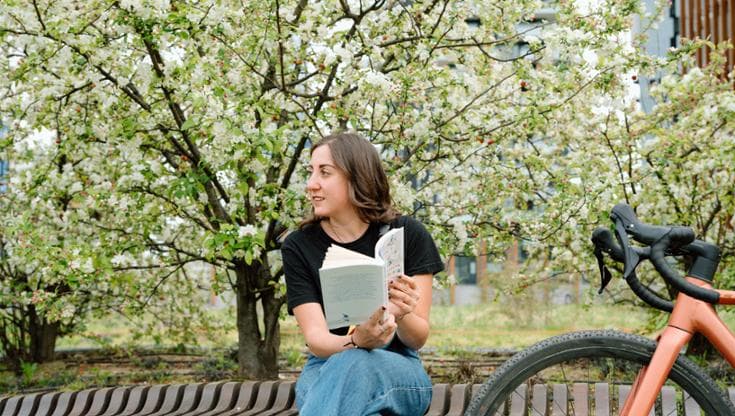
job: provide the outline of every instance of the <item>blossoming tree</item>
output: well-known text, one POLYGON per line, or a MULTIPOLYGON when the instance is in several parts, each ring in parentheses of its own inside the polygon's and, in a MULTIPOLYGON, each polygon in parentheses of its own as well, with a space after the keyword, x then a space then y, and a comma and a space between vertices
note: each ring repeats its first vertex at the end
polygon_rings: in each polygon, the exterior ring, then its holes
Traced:
MULTIPOLYGON (((0 237, 0 342, 5 359, 13 370, 20 371, 22 362, 41 362, 52 358, 57 337, 69 333, 74 327, 79 316, 74 312, 86 310, 90 299, 83 291, 95 281, 94 268, 89 258, 80 255, 80 247, 71 247, 63 236, 63 232, 68 232, 68 201, 53 186, 59 181, 46 181, 45 177, 57 175, 54 164, 39 152, 34 152, 38 165, 20 163, 15 172, 17 178, 12 187, 6 187, 0 199, 0 208, 3 212, 0 237), (50 253, 68 250, 64 264, 46 261, 50 253), (55 299, 48 299, 50 292, 55 299), (32 165, 39 169, 29 169, 32 165)), ((80 230, 73 230, 72 235, 78 235, 80 230)))
MULTIPOLYGON (((70 161, 63 171, 76 178, 53 185, 74 195, 73 211, 84 229, 80 243, 106 248, 87 252, 96 273, 129 276, 114 280, 114 289, 132 300, 162 295, 162 302, 182 298, 171 271, 189 262, 204 261, 217 268, 216 288, 230 286, 237 302, 238 358, 242 375, 256 378, 275 377, 279 344, 279 314, 283 311, 282 272, 277 254, 279 237, 305 214, 303 165, 311 143, 333 130, 356 129, 380 147, 390 171, 397 203, 407 213, 421 216, 447 253, 469 249, 472 241, 487 240, 489 252, 500 255, 511 239, 526 238, 537 242, 536 256, 549 256, 541 247, 558 246, 553 259, 581 269, 583 260, 578 256, 590 227, 600 221, 599 208, 620 197, 630 178, 616 176, 609 142, 597 134, 606 119, 619 121, 632 102, 627 97, 631 70, 661 66, 668 62, 642 56, 625 37, 637 1, 611 0, 582 7, 566 1, 554 2, 553 22, 537 13, 550 3, 526 0, 452 2, 448 1, 220 1, 216 2, 101 0, 83 2, 34 0, 29 2, 10 1, 0 13, 0 33, 3 53, 0 110, 12 125, 0 148, 18 149, 34 130, 53 131, 52 154, 70 161)), ((11 159, 34 160, 34 149, 12 152, 11 159)), ((62 226, 52 232, 74 235, 79 228, 62 226)))
MULTIPOLYGON (((222 325, 212 323, 201 306, 205 301, 198 287, 204 282, 184 273, 185 260, 160 255, 144 243, 135 247, 135 240, 126 237, 139 231, 133 223, 126 223, 125 199, 116 199, 111 193, 112 182, 95 176, 92 169, 86 169, 101 162, 85 154, 73 155, 53 140, 36 135, 33 140, 17 140, 5 149, 2 156, 13 161, 11 172, 0 198, 1 225, 0 230, 0 346, 10 367, 20 373, 22 362, 41 362, 53 359, 57 337, 82 332, 87 317, 91 314, 107 314, 112 310, 119 311, 120 317, 137 318, 145 310, 158 317, 158 321, 134 319, 140 326, 162 324, 169 327, 183 340, 195 338, 194 328, 215 328, 222 325), (162 304, 159 299, 163 293, 177 293, 162 304), (128 227, 123 231, 108 224, 128 227), (91 203, 90 195, 94 195, 95 203, 91 203)), ((163 243, 166 237, 159 237, 157 243, 163 243)))

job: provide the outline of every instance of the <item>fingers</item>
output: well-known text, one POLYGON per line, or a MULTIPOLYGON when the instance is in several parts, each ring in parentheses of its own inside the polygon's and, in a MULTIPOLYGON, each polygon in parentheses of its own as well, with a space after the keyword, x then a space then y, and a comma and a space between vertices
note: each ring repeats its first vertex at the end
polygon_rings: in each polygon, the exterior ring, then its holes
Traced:
POLYGON ((396 324, 394 315, 390 314, 389 313, 386 319, 382 324, 382 332, 385 333, 392 334, 395 330, 397 326, 396 324))
POLYGON ((417 308, 420 298, 420 293, 417 285, 414 279, 403 274, 400 278, 395 280, 390 283, 389 297, 391 304, 391 311, 399 321, 406 315, 413 312, 417 308))
POLYGON ((420 298, 420 294, 418 290, 411 290, 404 287, 397 286, 391 285, 389 292, 389 297, 391 298, 395 297, 399 299, 402 299, 418 301, 420 298))
POLYGON ((402 317, 411 312, 415 309, 420 299, 418 287, 414 279, 406 275, 402 275, 390 283, 389 297, 390 299, 390 313, 386 313, 386 308, 382 307, 377 309, 363 324, 358 326, 354 334, 355 341, 360 347, 369 349, 381 347, 391 341, 397 329, 398 325, 396 321, 396 316, 402 317))
POLYGON ((389 296, 391 301, 403 303, 403 304, 412 308, 416 306, 420 298, 418 287, 414 279, 404 275, 402 275, 399 279, 390 283, 390 287, 389 296))
MULTIPOLYGON (((392 333, 396 326, 395 322, 395 318, 393 314, 384 314, 385 308, 381 307, 378 312, 380 312, 379 319, 376 321, 372 321, 372 316, 370 321, 375 324, 369 327, 369 328, 374 336, 379 337, 383 334, 388 333, 392 333)), ((373 317, 377 315, 374 313, 373 317)))
POLYGON ((397 289, 392 289, 389 293, 389 297, 391 302, 401 309, 407 312, 414 309, 418 304, 420 298, 419 298, 418 294, 411 294, 401 291, 397 289))
POLYGON ((371 324, 378 324, 382 321, 385 314, 385 312, 386 308, 381 306, 372 314, 366 323, 371 324))
POLYGON ((418 287, 416 281, 412 278, 402 274, 399 278, 394 280, 390 282, 390 287, 399 290, 403 292, 408 293, 415 297, 418 297, 418 287))
POLYGON ((415 279, 404 274, 399 277, 399 282, 401 283, 412 290, 416 290, 418 286, 417 285, 415 279))
POLYGON ((363 324, 357 327, 354 334, 355 341, 360 347, 369 349, 376 348, 386 345, 392 338, 397 327, 393 314, 385 314, 385 308, 381 307, 363 324), (385 320, 383 315, 386 315, 385 320))
POLYGON ((375 337, 379 339, 380 345, 384 345, 388 343, 392 338, 397 328, 397 325, 395 321, 395 317, 391 314, 388 314, 386 320, 382 322, 379 328, 380 330, 379 334, 375 337))

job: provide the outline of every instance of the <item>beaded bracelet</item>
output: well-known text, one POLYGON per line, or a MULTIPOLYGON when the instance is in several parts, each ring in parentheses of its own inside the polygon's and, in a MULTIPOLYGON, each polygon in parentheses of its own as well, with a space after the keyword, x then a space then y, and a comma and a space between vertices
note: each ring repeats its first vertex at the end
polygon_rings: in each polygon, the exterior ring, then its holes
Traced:
POLYGON ((343 344, 343 348, 344 347, 352 346, 353 349, 361 348, 355 343, 353 336, 353 334, 350 334, 350 341, 347 343, 343 344))

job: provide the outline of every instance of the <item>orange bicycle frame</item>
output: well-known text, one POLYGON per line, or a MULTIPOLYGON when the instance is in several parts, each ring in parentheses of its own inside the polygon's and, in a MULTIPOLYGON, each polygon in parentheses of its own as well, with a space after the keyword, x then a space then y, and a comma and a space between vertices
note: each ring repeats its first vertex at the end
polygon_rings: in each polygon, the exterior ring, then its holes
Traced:
MULTIPOLYGON (((683 293, 679 293, 666 328, 658 338, 656 349, 648 366, 642 369, 632 387, 630 393, 620 414, 622 416, 647 416, 654 405, 656 398, 681 350, 691 339, 695 333, 702 333, 734 368, 735 366, 735 336, 732 332, 719 317, 713 305, 689 296, 683 293)), ((720 295, 719 304, 735 305, 735 291, 723 290, 716 290, 720 295)), ((699 279, 687 277, 687 281, 701 287, 712 289, 709 283, 699 279)))

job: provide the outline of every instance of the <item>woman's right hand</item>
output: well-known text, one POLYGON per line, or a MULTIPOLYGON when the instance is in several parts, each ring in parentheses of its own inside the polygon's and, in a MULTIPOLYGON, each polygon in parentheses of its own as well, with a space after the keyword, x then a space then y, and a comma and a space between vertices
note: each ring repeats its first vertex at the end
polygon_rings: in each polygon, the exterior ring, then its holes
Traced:
POLYGON ((387 313, 385 307, 380 307, 364 323, 356 327, 352 335, 352 340, 359 348, 372 349, 381 347, 389 343, 392 339, 395 333, 397 326, 394 315, 387 313), (386 319, 383 319, 385 315, 386 319))

